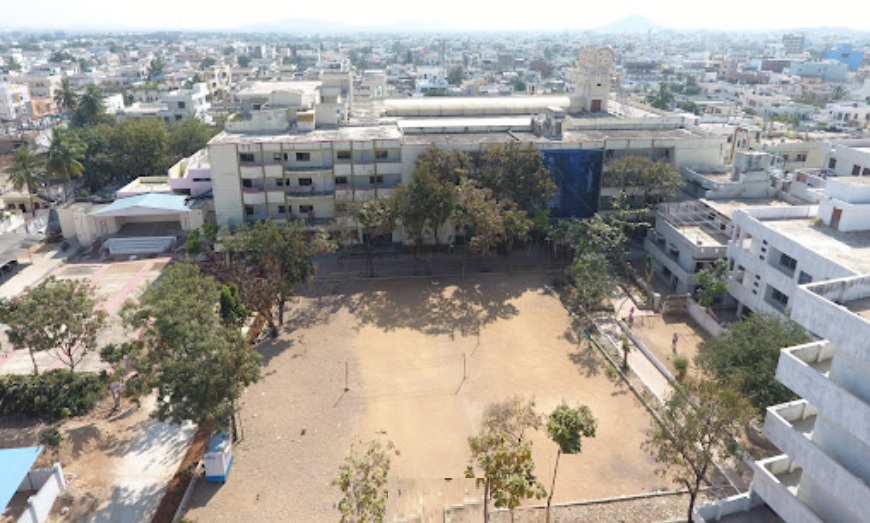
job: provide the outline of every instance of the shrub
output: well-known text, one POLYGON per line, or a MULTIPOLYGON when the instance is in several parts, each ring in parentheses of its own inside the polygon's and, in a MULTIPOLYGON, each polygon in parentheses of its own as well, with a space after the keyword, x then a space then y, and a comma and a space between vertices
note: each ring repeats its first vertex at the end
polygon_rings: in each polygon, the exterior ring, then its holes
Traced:
POLYGON ((9 375, 0 377, 0 415, 21 414, 36 417, 45 417, 53 419, 82 415, 90 411, 108 392, 105 382, 98 374, 88 373, 72 373, 66 370, 58 369, 38 375, 9 375))
POLYGON ((688 357, 682 354, 676 354, 673 359, 673 364, 677 373, 676 377, 678 381, 683 381, 688 371, 689 361, 688 357))

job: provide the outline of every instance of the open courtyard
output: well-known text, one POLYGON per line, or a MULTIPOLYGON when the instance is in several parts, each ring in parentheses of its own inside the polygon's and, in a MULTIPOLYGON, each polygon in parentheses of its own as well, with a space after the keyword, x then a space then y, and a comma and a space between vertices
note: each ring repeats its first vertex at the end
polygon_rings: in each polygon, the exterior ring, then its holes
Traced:
MULTIPOLYGON (((549 285, 552 275, 481 274, 460 281, 416 279, 318 283, 291 306, 281 336, 260 346, 264 356, 263 379, 248 389, 241 405, 243 440, 235 449, 235 460, 226 485, 199 483, 185 516, 192 521, 338 521, 339 490, 331 484, 353 440, 375 438, 382 430, 401 452, 393 461, 391 477, 405 485, 421 479, 420 485, 447 478, 462 478, 470 456, 467 439, 478 432, 486 405, 514 397, 532 398, 543 415, 562 402, 587 404, 599 421, 597 438, 585 440, 582 454, 562 456, 554 503, 671 489, 670 483, 654 474, 655 462, 640 448, 651 418, 625 386, 609 377, 603 357, 576 342, 569 315, 549 285)), ((557 448, 541 430, 532 436, 538 477, 549 487, 557 448)), ((408 506, 426 504, 430 513, 441 511, 437 503, 462 501, 415 489, 415 499, 408 506)))

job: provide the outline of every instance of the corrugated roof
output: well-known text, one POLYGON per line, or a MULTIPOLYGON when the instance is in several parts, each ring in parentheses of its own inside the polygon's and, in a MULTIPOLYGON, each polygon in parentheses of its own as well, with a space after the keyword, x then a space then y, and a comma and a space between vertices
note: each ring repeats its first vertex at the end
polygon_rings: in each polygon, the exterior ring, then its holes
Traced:
POLYGON ((93 216, 132 216, 157 215, 190 212, 185 203, 187 197, 183 195, 156 193, 150 193, 119 199, 106 207, 87 213, 93 216))

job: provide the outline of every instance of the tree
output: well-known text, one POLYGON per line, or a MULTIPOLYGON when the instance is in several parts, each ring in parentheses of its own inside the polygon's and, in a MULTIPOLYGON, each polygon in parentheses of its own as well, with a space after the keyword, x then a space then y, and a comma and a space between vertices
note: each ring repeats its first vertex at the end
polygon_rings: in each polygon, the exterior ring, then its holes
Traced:
POLYGON ((395 202, 391 199, 378 198, 361 202, 356 201, 352 204, 356 221, 363 230, 363 240, 366 246, 367 265, 370 277, 374 277, 373 246, 384 235, 391 234, 396 225, 396 209, 395 202))
POLYGON ((9 57, 6 61, 6 67, 8 71, 21 71, 22 67, 20 63, 18 63, 16 59, 13 57, 9 57))
POLYGON ((644 204, 648 205, 673 198, 679 191, 683 184, 683 179, 676 168, 664 161, 654 162, 648 158, 630 156, 625 158, 609 161, 604 168, 602 183, 603 187, 616 188, 627 194, 639 192, 643 199, 644 204))
POLYGON ((161 79, 164 74, 165 69, 165 65, 163 61, 160 57, 154 57, 150 62, 147 72, 147 79, 150 81, 161 79))
POLYGON ((343 495, 338 505, 341 516, 341 523, 378 523, 384 521, 389 490, 387 485, 392 455, 399 455, 393 443, 389 441, 385 444, 378 440, 372 440, 365 443, 359 442, 352 444, 349 455, 345 458, 345 462, 339 468, 339 477, 332 483, 338 486, 343 495), (364 447, 361 453, 357 449, 357 445, 364 447))
POLYGON ((497 200, 510 199, 530 217, 544 209, 546 203, 555 192, 555 184, 552 179, 551 174, 544 164, 539 151, 531 146, 520 146, 512 143, 507 145, 497 145, 489 147, 482 153, 479 165, 479 178, 481 185, 492 190, 497 200))
POLYGON ((547 431, 550 439, 556 443, 558 447, 555 463, 551 488, 547 500, 547 523, 550 521, 551 504, 556 482, 559 460, 562 453, 569 454, 575 454, 582 451, 582 438, 596 437, 597 420, 593 416, 588 406, 583 405, 573 408, 563 403, 550 414, 547 421, 547 431))
POLYGON ((217 128, 208 125, 195 118, 188 118, 173 127, 169 130, 168 141, 168 147, 171 154, 174 158, 185 158, 190 156, 205 147, 210 139, 217 133, 217 128))
POLYGON ((499 205, 501 219, 504 232, 504 246, 508 259, 508 267, 510 272, 512 268, 510 261, 510 256, 513 252, 514 246, 518 243, 526 242, 530 237, 534 223, 529 217, 525 211, 518 209, 512 201, 508 200, 499 205))
POLYGON ((217 64, 217 60, 214 57, 208 56, 201 61, 200 65, 200 69, 203 70, 209 69, 217 64))
POLYGON ((54 100, 58 107, 65 112, 69 113, 75 110, 78 100, 78 96, 72 87, 72 86, 68 78, 63 78, 60 87, 54 94, 54 100))
POLYGON ((550 78, 553 72, 553 67, 548 60, 539 58, 531 61, 529 68, 532 70, 538 71, 540 74, 542 79, 550 78))
MULTIPOLYGON (((496 507, 509 509, 513 519, 513 510, 525 499, 546 497, 546 491, 543 485, 535 476, 531 442, 525 439, 525 429, 538 429, 542 423, 540 417, 534 410, 534 402, 514 398, 508 401, 489 405, 484 414, 484 420, 481 433, 468 439, 473 461, 484 475, 484 522, 488 521, 489 500, 493 499, 496 507)), ((474 465, 469 465, 466 471, 466 477, 474 477, 474 465)))
POLYGON ((57 51, 52 53, 49 58, 49 62, 54 63, 60 63, 66 61, 71 61, 71 62, 76 60, 73 55, 66 51, 57 51))
MULTIPOLYGON (((261 273, 264 278, 268 278, 274 291, 274 303, 278 308, 278 324, 282 325, 286 301, 295 293, 297 285, 307 282, 314 274, 315 267, 311 258, 324 248, 323 243, 305 239, 300 222, 289 222, 282 225, 272 221, 258 222, 239 227, 234 236, 223 239, 224 247, 231 252, 239 253, 248 267, 269 268, 261 273)), ((240 291, 244 294, 247 290, 240 284, 240 291)))
POLYGON ((64 439, 63 436, 57 427, 50 427, 43 430, 39 433, 39 443, 42 445, 51 449, 54 456, 55 461, 59 460, 60 449, 64 439))
POLYGON ((593 311, 601 308, 604 301, 609 295, 611 283, 607 259, 603 253, 593 250, 585 250, 576 255, 572 264, 568 269, 568 273, 573 280, 576 296, 580 305, 588 311, 593 311))
POLYGON ((85 151, 85 145, 74 132, 54 127, 52 131, 51 143, 46 154, 46 174, 64 182, 69 182, 74 178, 81 176, 84 170, 83 162, 85 151))
POLYGON ((450 85, 460 85, 464 77, 464 72, 462 66, 454 66, 448 71, 448 75, 447 80, 450 85))
POLYGON ((738 451, 736 439, 748 423, 752 413, 751 408, 739 394, 729 387, 725 387, 708 381, 677 388, 665 403, 657 408, 657 413, 643 446, 661 467, 656 472, 663 477, 670 477, 676 483, 687 489, 689 493, 688 522, 692 523, 694 507, 700 489, 716 459, 722 459, 736 455, 738 451))
POLYGON ((251 314, 242 302, 239 296, 238 286, 233 283, 222 285, 219 302, 221 319, 224 325, 240 327, 243 323, 251 314))
POLYGON ((92 126, 72 129, 76 136, 85 146, 85 152, 81 161, 83 168, 83 174, 87 186, 93 192, 111 183, 118 178, 116 156, 120 152, 111 146, 112 136, 114 128, 104 123, 92 126))
POLYGON ((247 68, 250 64, 252 60, 251 56, 245 55, 238 55, 237 60, 239 67, 243 68, 247 68))
POLYGON ((77 127, 83 127, 96 125, 100 123, 108 123, 112 119, 106 112, 106 107, 104 94, 100 88, 94 84, 89 84, 84 92, 80 97, 72 116, 72 124, 77 127))
POLYGON ((12 165, 8 170, 9 176, 9 180, 16 191, 21 191, 24 187, 29 196, 31 212, 35 212, 34 197, 33 199, 34 190, 38 185, 44 172, 44 157, 35 154, 31 144, 27 143, 16 151, 12 165))
POLYGON ((525 93, 526 89, 526 83, 519 77, 514 79, 512 83, 513 91, 516 93, 525 93))
POLYGON ((712 376, 717 383, 731 385, 750 401, 760 416, 768 406, 793 400, 797 396, 774 378, 781 348, 811 342, 811 337, 800 325, 789 319, 772 314, 758 312, 733 324, 725 332, 704 342, 695 362, 712 376))
POLYGON ((674 95, 666 82, 660 82, 658 90, 647 95, 646 102, 655 108, 663 110, 670 110, 671 107, 674 101, 674 95))
POLYGON ((169 133, 162 121, 156 118, 147 119, 128 119, 121 122, 113 128, 111 136, 111 144, 114 151, 115 168, 117 178, 121 180, 130 180, 139 176, 164 175, 173 162, 173 158, 169 154, 169 133))
POLYGON ((128 302, 121 311, 125 326, 132 331, 139 331, 143 353, 133 358, 142 381, 157 390, 157 404, 153 417, 178 423, 185 420, 212 427, 225 427, 235 413, 235 403, 245 386, 259 380, 261 360, 259 353, 249 348, 237 327, 226 328, 221 324, 218 308, 221 287, 215 280, 201 273, 197 266, 187 263, 173 263, 167 267, 158 283, 145 290, 138 303, 128 302))
POLYGON ((441 181, 434 171, 429 171, 427 167, 421 167, 419 160, 413 174, 412 180, 409 184, 400 186, 394 194, 396 218, 400 221, 408 236, 415 244, 415 263, 418 259, 419 251, 426 237, 427 229, 431 229, 436 245, 438 244, 438 230, 452 215, 456 202, 456 192, 453 183, 441 181))
POLYGON ((728 289, 726 276, 727 266, 727 259, 722 258, 715 260, 711 268, 701 270, 697 274, 697 286, 696 290, 698 302, 701 306, 706 308, 712 306, 716 299, 727 293, 728 289))
POLYGON ((97 334, 105 324, 106 312, 98 305, 93 284, 83 280, 59 280, 52 276, 39 284, 30 288, 21 296, 15 299, 4 321, 9 327, 8 338, 16 347, 28 349, 34 366, 34 373, 39 374, 34 353, 44 351, 52 351, 73 373, 77 364, 94 348, 97 334))

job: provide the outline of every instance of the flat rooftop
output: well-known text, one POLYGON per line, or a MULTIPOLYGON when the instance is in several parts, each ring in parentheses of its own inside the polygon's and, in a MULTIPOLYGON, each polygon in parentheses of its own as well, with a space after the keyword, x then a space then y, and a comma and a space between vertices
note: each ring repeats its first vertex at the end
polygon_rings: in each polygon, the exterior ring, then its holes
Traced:
POLYGON ((543 136, 539 136, 527 131, 513 131, 509 133, 504 131, 489 132, 453 133, 434 133, 406 134, 403 142, 408 144, 455 143, 502 143, 515 141, 525 143, 563 143, 583 145, 585 147, 602 147, 605 141, 650 140, 655 139, 658 146, 663 146, 669 141, 697 139, 703 137, 686 129, 671 129, 655 130, 643 129, 633 130, 629 129, 611 130, 576 130, 564 132, 561 139, 553 139, 543 136))
POLYGON ((273 134, 265 133, 233 133, 225 131, 218 134, 209 141, 210 145, 221 144, 281 143, 299 143, 345 141, 366 140, 398 140, 402 139, 402 134, 396 126, 365 126, 361 127, 345 127, 336 129, 320 130, 296 133, 277 133, 273 134))
POLYGON ((761 220, 773 230, 795 241, 806 248, 822 254, 831 260, 860 274, 870 273, 870 231, 842 232, 827 226, 821 223, 817 224, 815 218, 792 218, 786 219, 761 220))
POLYGON ((266 96, 274 92, 281 91, 297 91, 305 93, 313 93, 322 86, 322 81, 269 81, 267 82, 255 82, 250 85, 239 90, 235 95, 236 97, 261 96, 266 96))
POLYGON ((702 199, 700 200, 714 210, 727 217, 733 218, 733 214, 736 210, 745 208, 754 207, 787 206, 792 206, 788 202, 774 198, 736 198, 725 200, 716 200, 702 199))

